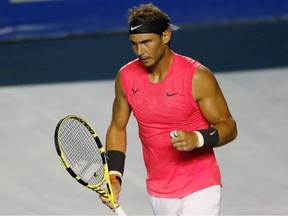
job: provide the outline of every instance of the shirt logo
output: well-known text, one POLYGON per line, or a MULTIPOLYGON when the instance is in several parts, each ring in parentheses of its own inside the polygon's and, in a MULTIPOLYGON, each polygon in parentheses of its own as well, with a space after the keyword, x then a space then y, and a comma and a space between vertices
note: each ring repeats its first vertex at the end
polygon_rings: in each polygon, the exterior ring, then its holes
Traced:
POLYGON ((140 90, 138 88, 134 89, 135 88, 130 89, 132 90, 133 94, 135 94, 140 90))
POLYGON ((174 93, 169 93, 167 92, 166 96, 169 97, 173 96, 178 94, 178 92, 174 93))

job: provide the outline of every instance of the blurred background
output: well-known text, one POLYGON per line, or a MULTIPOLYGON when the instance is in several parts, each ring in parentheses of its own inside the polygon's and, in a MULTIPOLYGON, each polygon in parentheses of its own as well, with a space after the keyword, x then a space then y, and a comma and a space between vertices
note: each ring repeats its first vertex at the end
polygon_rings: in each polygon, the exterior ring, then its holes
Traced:
MULTIPOLYGON (((151 1, 124 1, 66 0, 0 0, 0 7, 0 64, 0 84, 4 85, 82 80, 109 79, 114 78, 116 73, 123 63, 135 58, 128 46, 127 21, 128 8, 141 3, 147 3, 151 1)), ((198 60, 209 67, 214 71, 225 71, 287 66, 288 62, 288 0, 200 0, 186 1, 181 0, 177 1, 152 1, 169 15, 174 24, 181 26, 181 29, 173 34, 172 47, 176 52, 180 52, 198 60)))
MULTIPOLYGON (((95 128, 103 142, 111 116, 111 108, 114 95, 114 79, 119 68, 134 58, 128 39, 127 22, 128 8, 143 3, 153 2, 169 15, 173 24, 182 27, 172 34, 171 46, 174 51, 198 60, 214 72, 228 102, 230 109, 238 124, 239 136, 233 143, 215 150, 221 168, 223 181, 223 204, 221 215, 288 215, 288 170, 287 125, 288 113, 288 0, 244 0, 136 1, 66 0, 0 0, 0 171, 2 175, 0 179, 0 214, 11 215, 109 215, 113 213, 99 202, 96 194, 76 183, 63 168, 55 150, 53 139, 55 126, 60 119, 69 114, 77 114, 87 119, 95 128)), ((128 127, 128 148, 125 172, 121 197, 121 204, 129 215, 152 215, 145 188, 145 172, 135 119, 132 115, 128 127)))

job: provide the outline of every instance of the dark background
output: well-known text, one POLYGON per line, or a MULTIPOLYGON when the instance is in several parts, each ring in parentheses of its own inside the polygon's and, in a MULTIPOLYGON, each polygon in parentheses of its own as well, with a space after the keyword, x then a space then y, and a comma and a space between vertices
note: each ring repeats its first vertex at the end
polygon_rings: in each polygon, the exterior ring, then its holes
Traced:
MULTIPOLYGON (((127 10, 132 6, 151 1, 122 1, 68 0, 32 2, 25 0, 1 0, 0 5, 0 85, 11 85, 107 79, 113 79, 121 66, 134 58, 128 39, 127 29, 127 10)), ((173 32, 171 46, 174 51, 191 57, 198 60, 214 71, 228 72, 238 70, 246 70, 262 68, 283 67, 288 65, 288 1, 251 0, 196 0, 194 1, 154 1, 152 2, 168 13, 174 24, 181 26, 180 30, 173 32)))

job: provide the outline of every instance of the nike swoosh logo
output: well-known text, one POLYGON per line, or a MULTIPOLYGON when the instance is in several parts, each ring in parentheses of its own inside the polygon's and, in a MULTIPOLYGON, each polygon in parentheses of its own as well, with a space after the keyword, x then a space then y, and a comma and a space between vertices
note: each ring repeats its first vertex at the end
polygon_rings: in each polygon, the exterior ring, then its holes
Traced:
POLYGON ((170 97, 178 94, 179 93, 167 93, 166 96, 170 97))
POLYGON ((211 137, 214 133, 215 135, 216 130, 210 133, 211 137))
POLYGON ((131 26, 130 30, 132 31, 142 26, 144 24, 141 24, 133 27, 131 26))

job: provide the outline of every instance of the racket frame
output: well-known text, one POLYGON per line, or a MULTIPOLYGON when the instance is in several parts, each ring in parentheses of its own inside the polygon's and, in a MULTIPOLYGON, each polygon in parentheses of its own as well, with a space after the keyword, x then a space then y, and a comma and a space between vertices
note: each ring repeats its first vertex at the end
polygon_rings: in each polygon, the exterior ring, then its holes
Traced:
POLYGON ((114 202, 114 195, 112 190, 111 189, 111 183, 110 183, 108 167, 105 150, 95 130, 88 124, 86 120, 79 116, 75 115, 68 115, 60 120, 57 125, 55 131, 54 137, 54 141, 56 149, 56 151, 68 173, 81 184, 86 187, 96 192, 100 195, 108 199, 116 209, 116 212, 118 207, 120 207, 119 204, 114 202), (96 185, 88 184, 88 183, 81 179, 81 177, 74 172, 67 161, 64 154, 61 150, 61 143, 59 137, 59 131, 61 127, 62 124, 69 119, 74 119, 76 120, 86 127, 89 132, 94 139, 96 143, 101 156, 103 165, 104 173, 102 180, 96 185), (107 182, 106 187, 108 192, 105 191, 101 188, 99 187, 103 186, 104 182, 107 182))

